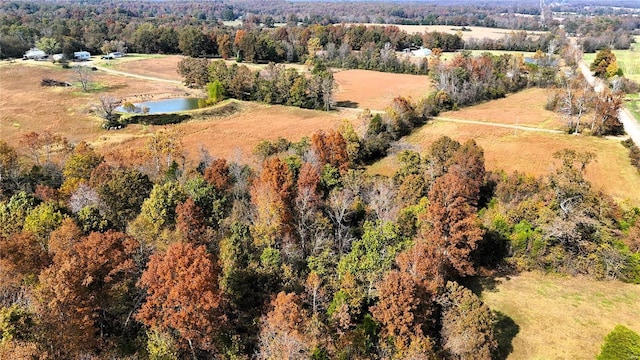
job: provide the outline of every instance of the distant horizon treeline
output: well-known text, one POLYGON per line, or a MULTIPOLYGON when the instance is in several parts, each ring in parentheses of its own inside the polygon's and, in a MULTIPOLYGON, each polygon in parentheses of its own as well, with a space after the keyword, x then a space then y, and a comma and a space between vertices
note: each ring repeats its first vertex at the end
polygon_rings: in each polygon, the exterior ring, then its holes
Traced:
MULTIPOLYGON (((130 52, 171 54, 178 53, 193 56, 235 56, 244 51, 247 61, 301 62, 311 50, 321 50, 331 43, 339 50, 344 42, 354 51, 373 46, 378 50, 383 49, 388 42, 393 50, 422 46, 450 51, 463 48, 533 51, 546 48, 544 42, 535 45, 535 37, 526 40, 526 45, 511 40, 511 45, 480 39, 469 41, 467 45, 460 39, 446 39, 449 34, 440 34, 444 39, 430 39, 428 34, 409 34, 391 26, 354 26, 342 25, 346 20, 328 20, 307 15, 302 18, 294 13, 277 15, 265 9, 260 15, 251 13, 267 5, 259 3, 214 2, 205 4, 188 2, 174 3, 101 1, 89 3, 25 2, 3 2, 0 7, 0 58, 17 58, 43 38, 49 40, 48 52, 60 52, 70 55, 75 51, 87 50, 95 54, 126 50, 130 52), (254 45, 243 48, 236 40, 244 32, 254 45), (241 25, 237 27, 223 26, 222 21, 235 19, 242 15, 241 25), (316 48, 307 42, 314 38, 319 39, 321 48, 316 48), (277 21, 285 26, 274 27, 277 21)), ((628 48, 631 41, 630 32, 640 26, 640 19, 621 16, 616 18, 596 17, 575 22, 569 19, 563 24, 566 33, 581 33, 584 50, 588 52, 600 50, 605 47, 628 48)), ((492 24, 456 19, 457 11, 471 11, 469 7, 445 7, 423 4, 427 9, 440 11, 434 19, 420 23, 449 25, 456 29, 466 26, 501 26, 515 30, 546 30, 538 26, 522 26, 515 24, 492 24)), ((505 15, 518 21, 538 23, 530 18, 505 15)), ((269 4, 276 9, 287 2, 269 4)), ((503 9, 507 15, 515 9, 503 9)), ((353 22, 372 22, 353 19, 353 22)), ((484 14, 482 18, 488 21, 488 15, 484 14)), ((385 7, 386 3, 373 3, 385 7)), ((556 23, 550 29, 559 28, 556 23)), ((328 3, 327 13, 332 8, 328 3)), ((492 9, 479 10, 484 13, 492 9)))

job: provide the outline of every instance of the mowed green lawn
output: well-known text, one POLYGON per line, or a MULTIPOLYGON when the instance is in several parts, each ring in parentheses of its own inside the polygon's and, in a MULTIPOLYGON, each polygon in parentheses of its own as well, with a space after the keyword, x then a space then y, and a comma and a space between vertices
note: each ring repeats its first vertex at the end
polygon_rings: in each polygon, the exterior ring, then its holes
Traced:
MULTIPOLYGON (((640 36, 635 36, 635 43, 632 43, 630 50, 613 50, 617 60, 619 68, 622 69, 624 76, 637 82, 640 82, 640 36)), ((595 53, 584 54, 583 58, 587 66, 591 64, 595 58, 595 53)))
POLYGON ((604 338, 618 323, 640 333, 640 285, 627 284, 619 281, 598 281, 584 277, 574 277, 533 273, 524 273, 519 275, 505 278, 498 278, 494 289, 482 291, 481 298, 491 309, 500 313, 502 334, 501 339, 502 349, 512 349, 507 359, 594 359, 599 352, 604 338))

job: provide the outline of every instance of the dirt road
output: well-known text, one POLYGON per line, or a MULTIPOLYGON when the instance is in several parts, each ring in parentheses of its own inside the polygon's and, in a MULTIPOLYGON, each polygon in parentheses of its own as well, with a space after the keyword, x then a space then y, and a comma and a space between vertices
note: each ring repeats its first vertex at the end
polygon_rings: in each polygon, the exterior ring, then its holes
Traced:
POLYGON ((153 81, 164 82, 173 84, 182 85, 182 82, 177 80, 164 79, 156 77, 147 76, 130 73, 111 69, 97 65, 93 65, 100 70, 111 74, 129 77, 153 81))
MULTIPOLYGON (((640 124, 624 106, 618 110, 618 118, 623 125, 626 132, 637 146, 640 146, 640 124)), ((579 67, 588 83, 592 86, 597 93, 602 92, 605 86, 601 79, 595 78, 591 73, 587 65, 582 61, 579 62, 579 67)))
POLYGON ((491 122, 471 120, 459 119, 444 117, 437 116, 433 118, 434 120, 459 123, 481 125, 506 128, 518 130, 529 131, 541 132, 559 134, 563 134, 564 132, 560 130, 548 129, 531 127, 491 122))

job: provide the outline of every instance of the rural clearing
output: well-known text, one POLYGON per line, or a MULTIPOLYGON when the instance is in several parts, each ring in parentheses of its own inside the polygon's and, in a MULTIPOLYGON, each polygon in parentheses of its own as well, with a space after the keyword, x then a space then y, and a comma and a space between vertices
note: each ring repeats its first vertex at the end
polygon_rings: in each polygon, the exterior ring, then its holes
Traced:
POLYGON ((580 276, 575 277, 531 272, 513 276, 500 277, 487 281, 491 284, 484 287, 480 295, 483 301, 494 311, 505 317, 504 323, 511 336, 515 335, 511 341, 512 352, 508 358, 513 360, 528 359, 594 359, 600 350, 600 346, 605 336, 618 324, 622 324, 640 333, 640 286, 616 281, 600 281, 580 276))
MULTIPOLYGON (((72 73, 46 63, 6 63, 1 65, 0 131, 8 142, 15 146, 21 134, 48 130, 60 133, 72 142, 87 141, 103 152, 131 154, 131 149, 142 149, 148 136, 163 126, 131 125, 119 131, 106 131, 100 127, 101 120, 89 112, 101 92, 129 101, 191 96, 200 94, 181 85, 176 68, 182 56, 131 57, 121 62, 97 63, 100 68, 107 67, 108 71, 97 70, 94 81, 100 90, 83 93, 74 88, 40 88, 39 83, 43 77, 71 81, 72 73)), ((554 168, 553 153, 566 148, 597 153, 595 161, 587 167, 586 175, 596 188, 609 194, 619 201, 640 205, 640 189, 627 185, 640 182, 640 175, 629 163, 627 150, 615 139, 568 135, 563 133, 563 122, 558 114, 542 109, 547 95, 543 89, 528 89, 504 98, 441 114, 441 118, 432 120, 401 141, 422 152, 440 136, 447 135, 459 141, 474 138, 484 149, 488 170, 517 171, 543 177, 554 168)), ((296 141, 317 131, 336 128, 341 121, 346 120, 356 123, 361 110, 383 111, 395 96, 404 96, 417 100, 429 93, 432 85, 427 76, 382 73, 363 70, 345 70, 334 73, 337 83, 336 102, 346 108, 330 112, 316 111, 243 102, 238 112, 222 117, 190 121, 172 126, 183 143, 188 161, 197 162, 203 147, 213 156, 233 158, 239 154, 250 155, 257 142, 283 137, 296 141)), ((398 167, 392 154, 372 166, 369 172, 390 175, 398 167)))

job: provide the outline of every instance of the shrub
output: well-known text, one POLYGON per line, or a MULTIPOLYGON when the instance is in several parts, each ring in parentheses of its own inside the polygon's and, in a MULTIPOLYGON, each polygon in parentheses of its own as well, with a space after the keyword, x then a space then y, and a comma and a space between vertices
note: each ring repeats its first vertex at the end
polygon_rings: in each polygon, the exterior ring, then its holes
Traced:
POLYGON ((605 337, 605 341, 601 348, 601 353, 597 356, 597 360, 603 360, 636 359, 640 358, 640 335, 622 325, 617 325, 612 332, 611 332, 605 337))

